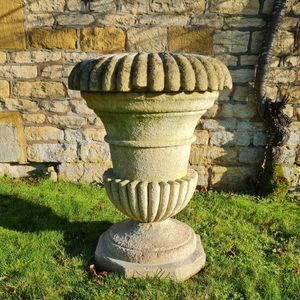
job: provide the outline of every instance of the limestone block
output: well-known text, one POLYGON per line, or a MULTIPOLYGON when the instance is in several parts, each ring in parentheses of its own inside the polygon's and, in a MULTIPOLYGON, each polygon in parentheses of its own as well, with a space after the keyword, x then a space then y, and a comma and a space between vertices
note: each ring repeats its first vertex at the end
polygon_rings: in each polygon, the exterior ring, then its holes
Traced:
POLYGON ((211 133, 210 144, 212 145, 219 146, 226 145, 228 146, 233 145, 234 135, 234 133, 227 131, 216 131, 211 133))
POLYGON ((231 70, 231 74, 234 82, 237 83, 248 83, 249 81, 253 81, 255 77, 255 70, 252 68, 247 69, 245 68, 246 69, 231 70))
POLYGON ((63 163, 59 165, 58 170, 58 181, 77 182, 103 182, 103 174, 106 169, 111 166, 111 162, 93 163, 85 163, 81 162, 73 163, 63 163))
POLYGON ((215 53, 243 53, 247 52, 250 37, 250 33, 249 32, 239 31, 222 31, 214 34, 213 40, 214 50, 215 53))
POLYGON ((88 51, 97 50, 103 53, 120 52, 124 51, 125 45, 125 34, 123 30, 119 28, 111 27, 102 28, 98 27, 92 28, 86 28, 82 30, 81 49, 84 51, 88 51))
POLYGON ((138 18, 138 23, 143 25, 147 25, 166 26, 185 26, 187 25, 189 21, 189 17, 188 16, 178 15, 155 15, 149 14, 151 15, 142 15, 142 16, 138 18))
POLYGON ((7 57, 6 53, 1 51, 0 52, 0 64, 2 64, 6 63, 7 57))
POLYGON ((241 147, 239 153, 239 162, 252 165, 258 164, 258 165, 262 164, 264 159, 264 155, 265 149, 261 147, 241 147))
POLYGON ((255 66, 257 64, 258 60, 258 55, 242 55, 240 58, 240 62, 242 66, 246 65, 255 66))
POLYGON ((283 30, 292 30, 297 27, 298 21, 299 23, 299 18, 297 17, 291 17, 285 16, 282 21, 280 25, 280 29, 283 30))
POLYGON ((209 180, 210 181, 209 185, 213 188, 218 190, 233 191, 242 191, 248 189, 248 181, 249 177, 253 176, 257 176, 257 173, 260 167, 255 167, 251 166, 247 167, 231 167, 213 166, 211 169, 211 176, 209 180))
POLYGON ((40 0, 30 1, 26 0, 28 3, 29 7, 29 11, 34 12, 63 12, 65 4, 64 1, 58 0, 40 0))
POLYGON ((68 66, 64 65, 60 64, 62 65, 49 65, 42 68, 41 73, 41 77, 44 78, 53 79, 55 80, 68 77, 70 73, 73 68, 73 66, 68 66))
POLYGON ((190 164, 195 165, 208 165, 212 164, 223 165, 227 166, 236 164, 238 155, 238 152, 236 148, 232 147, 227 147, 205 146, 192 146, 190 157, 190 164))
POLYGON ((233 131, 236 129, 237 125, 237 121, 235 118, 231 118, 231 119, 218 120, 210 119, 201 120, 200 123, 203 129, 210 131, 215 131, 224 130, 233 131))
POLYGON ((85 140, 90 142, 91 141, 102 142, 104 141, 104 137, 106 134, 104 128, 87 128, 83 130, 83 135, 85 140))
POLYGON ((259 28, 263 27, 267 24, 266 23, 263 19, 259 18, 253 18, 243 17, 237 16, 239 17, 228 17, 224 18, 224 29, 233 28, 250 28, 248 27, 259 28))
POLYGON ((54 16, 50 13, 38 13, 36 14, 29 14, 27 17, 27 24, 29 28, 36 27, 51 27, 54 25, 55 21, 54 16))
POLYGON ((167 28, 159 27, 152 27, 148 28, 130 28, 127 32, 127 43, 126 47, 128 51, 133 52, 137 51, 138 52, 154 52, 165 51, 167 48, 167 28))
POLYGON ((67 13, 69 14, 61 14, 56 16, 55 19, 58 25, 63 26, 86 26, 91 24, 95 22, 95 19, 93 15, 89 14, 73 14, 67 13))
POLYGON ((253 88, 249 87, 241 86, 235 86, 234 92, 233 95, 233 99, 237 101, 249 102, 253 102, 255 101, 254 92, 253 88))
POLYGON ((300 67, 300 56, 298 56, 292 55, 294 56, 289 56, 285 57, 284 62, 284 66, 289 67, 300 67))
POLYGON ((26 162, 25 144, 22 121, 20 113, 16 112, 0 112, 0 162, 26 162))
POLYGON ((179 0, 175 1, 163 0, 153 0, 155 1, 150 1, 150 9, 152 12, 161 13, 170 13, 183 14, 190 15, 195 13, 204 13, 205 7, 205 0, 179 0))
POLYGON ((274 69, 270 69, 268 73, 268 81, 274 83, 282 83, 289 84, 295 82, 297 79, 297 74, 296 70, 292 69, 276 68, 272 68, 274 69))
POLYGON ((57 141, 63 141, 64 137, 64 131, 57 128, 48 126, 44 126, 42 127, 26 127, 25 130, 25 137, 27 141, 52 141, 50 140, 57 141))
POLYGON ((44 144, 32 144, 27 146, 27 157, 28 161, 35 162, 74 162, 78 160, 77 151, 77 144, 48 144, 42 143, 44 144))
POLYGON ((44 110, 51 112, 58 113, 64 113, 68 112, 69 108, 69 101, 65 100, 57 100, 59 101, 51 100, 44 100, 39 102, 39 106, 44 110))
POLYGON ((265 146, 267 143, 267 138, 265 133, 263 132, 259 132, 259 131, 255 133, 254 132, 253 141, 253 145, 256 146, 265 146))
POLYGON ((46 116, 44 114, 40 114, 39 113, 35 114, 23 114, 22 117, 23 115, 23 120, 27 123, 40 124, 44 123, 46 119, 46 116))
POLYGON ((103 19, 97 19, 97 22, 106 26, 117 26, 115 25, 122 26, 131 26, 135 25, 136 21, 136 17, 137 16, 129 14, 131 15, 125 14, 126 15, 116 14, 110 15, 112 14, 107 14, 103 16, 103 19))
POLYGON ((0 163, 0 176, 8 175, 14 178, 19 178, 31 176, 34 174, 38 174, 39 175, 44 174, 48 167, 47 164, 24 164, 20 165, 5 163, 0 163))
POLYGON ((208 184, 208 171, 206 167, 204 166, 200 166, 195 165, 191 166, 198 174, 198 179, 197 186, 203 187, 207 188, 208 184))
POLYGON ((62 56, 62 54, 60 51, 50 50, 52 51, 46 50, 40 50, 36 51, 32 51, 31 53, 32 57, 32 61, 35 62, 41 63, 42 62, 55 62, 61 60, 62 56))
POLYGON ((92 111, 87 105, 86 103, 83 99, 81 100, 71 100, 70 104, 72 112, 76 113, 77 114, 90 115, 94 115, 93 109, 92 111))
POLYGON ((195 133, 196 139, 197 140, 193 143, 196 145, 207 145, 209 140, 209 134, 207 130, 195 130, 194 135, 195 133))
POLYGON ((76 49, 77 34, 76 29, 70 28, 66 28, 64 29, 47 30, 43 29, 33 29, 29 30, 29 40, 31 48, 39 48, 52 49, 56 48, 61 49, 76 49))
POLYGON ((64 134, 65 132, 64 139, 68 142, 77 143, 82 142, 83 138, 82 130, 70 129, 65 129, 64 134))
POLYGON ((96 143, 92 143, 86 142, 81 144, 80 149, 80 156, 82 160, 82 161, 87 162, 95 163, 99 163, 103 161, 109 161, 110 159, 110 155, 109 148, 107 144, 107 143, 102 142, 96 143))
POLYGON ((288 147, 284 147, 282 151, 281 162, 282 163, 286 165, 293 165, 295 163, 296 157, 296 153, 295 148, 290 148, 287 146, 288 147))
POLYGON ((3 98, 1 99, 9 97, 10 93, 10 86, 8 81, 4 80, 0 80, 0 99, 3 98))
POLYGON ((293 13, 296 15, 300 15, 300 5, 299 1, 295 0, 293 0, 292 9, 293 13))
MULTIPOLYGON (((117 10, 117 12, 124 13, 129 14, 127 13, 134 14, 138 14, 138 15, 147 13, 150 11, 149 2, 148 0, 137 0, 133 1, 129 0, 124 0, 122 1, 118 1, 118 4, 116 8, 117 10)), ((109 3, 114 1, 111 0, 107 1, 109 2, 109 3)))
POLYGON ((24 81, 20 82, 16 82, 13 87, 13 94, 18 97, 22 97, 45 98, 56 98, 65 97, 66 95, 66 89, 64 85, 60 82, 49 82, 39 81, 29 82, 24 81))
POLYGON ((82 4, 83 4, 81 0, 68 0, 66 1, 67 7, 67 9, 71 11, 79 11, 83 10, 82 4))
MULTIPOLYGON (((116 12, 118 6, 119 7, 123 1, 105 0, 95 0, 90 3, 90 7, 91 11, 100 13, 105 14, 111 14, 116 12)), ((137 1, 133 1, 135 2, 129 1, 132 3, 136 5, 138 5, 137 1)))
POLYGON ((201 15, 197 14, 191 17, 191 19, 190 24, 196 26, 201 26, 210 28, 221 29, 224 23, 223 18, 223 17, 215 15, 205 16, 207 15, 199 14, 201 15))
POLYGON ((232 0, 212 0, 211 7, 211 12, 225 14, 236 14, 255 15, 258 13, 259 9, 259 0, 238 0, 240 1, 232 0))
POLYGON ((223 105, 220 115, 221 116, 228 118, 232 118, 233 117, 243 119, 249 119, 253 118, 256 114, 256 107, 254 103, 248 103, 244 104, 229 104, 223 105))
POLYGON ((168 47, 170 51, 177 52, 199 52, 209 54, 211 54, 213 49, 213 41, 212 37, 213 33, 212 29, 192 28, 187 28, 177 26, 168 28, 168 47))
POLYGON ((237 66, 238 61, 238 57, 233 55, 227 54, 223 54, 219 55, 214 56, 221 61, 227 66, 237 66))
POLYGON ((87 125, 87 119, 76 115, 54 115, 48 117, 49 122, 54 125, 69 128, 80 128, 86 125, 87 125))
POLYGON ((7 98, 4 100, 5 105, 8 110, 24 112, 37 112, 39 109, 37 104, 36 101, 32 100, 23 99, 7 98))
POLYGON ((0 43, 0 49, 25 49, 26 47, 25 39, 24 16, 24 9, 22 0, 16 0, 12 1, 2 1, 0 8, 0 16, 1 14, 0 23, 0 32, 1 36, 0 43))
POLYGON ((281 96, 286 94, 287 92, 290 97, 290 104, 300 104, 300 88, 299 86, 287 87, 282 86, 280 89, 280 94, 281 96))
POLYGON ((7 79, 20 78, 25 79, 29 79, 36 78, 37 76, 37 67, 35 66, 14 65, 10 66, 8 65, 4 65, 6 66, 0 66, 0 77, 3 77, 7 79))

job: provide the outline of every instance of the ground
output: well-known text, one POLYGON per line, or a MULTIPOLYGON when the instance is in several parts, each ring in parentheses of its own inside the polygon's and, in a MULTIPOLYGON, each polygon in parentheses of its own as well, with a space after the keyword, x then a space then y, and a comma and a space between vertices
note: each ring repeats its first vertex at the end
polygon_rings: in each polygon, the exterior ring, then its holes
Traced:
POLYGON ((149 279, 127 279, 111 273, 97 272, 91 267, 94 261, 93 255, 97 242, 98 236, 112 224, 125 218, 110 204, 103 188, 96 185, 78 185, 66 183, 54 183, 48 180, 19 180, 3 177, 0 181, 0 299, 147 299, 271 299, 299 299, 300 289, 300 247, 299 242, 300 210, 299 203, 288 198, 285 203, 276 203, 252 196, 213 192, 196 194, 187 208, 176 217, 187 223, 201 236, 207 256, 206 268, 195 276, 182 283, 176 283, 169 280, 149 279))

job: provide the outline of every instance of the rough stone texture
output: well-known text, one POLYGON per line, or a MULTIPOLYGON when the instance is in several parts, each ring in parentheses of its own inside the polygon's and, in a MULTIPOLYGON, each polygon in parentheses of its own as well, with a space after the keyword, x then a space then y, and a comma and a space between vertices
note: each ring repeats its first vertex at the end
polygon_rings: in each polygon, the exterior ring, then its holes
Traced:
POLYGON ((48 30, 40 29, 31 29, 29 32, 29 43, 32 48, 37 48, 52 49, 56 48, 61 49, 76 49, 77 34, 75 29, 71 28, 67 28, 65 29, 48 30))
POLYGON ((81 50, 86 51, 97 50, 103 53, 114 52, 123 52, 125 45, 125 35, 123 30, 118 28, 113 27, 101 28, 96 27, 94 28, 87 28, 82 30, 81 50))
POLYGON ((26 127, 25 130, 25 138, 29 141, 51 141, 49 140, 63 141, 64 137, 64 132, 58 128, 46 126, 44 127, 26 127))
POLYGON ((8 81, 6 80, 0 80, 0 100, 1 98, 5 98, 9 97, 10 93, 10 86, 8 81))
POLYGON ((221 32, 217 32, 214 36, 213 40, 214 50, 215 53, 246 53, 248 47, 250 35, 249 32, 239 31, 223 31, 221 32))
POLYGON ((232 88, 232 82, 230 74, 225 65, 216 59, 200 55, 167 53, 129 53, 123 54, 100 56, 99 60, 84 61, 76 65, 69 77, 69 89, 85 91, 101 91, 108 92, 112 91, 125 92, 134 91, 139 92, 143 91, 152 92, 173 92, 186 91, 190 92, 195 91, 201 92, 210 91, 219 91, 232 88))
POLYGON ((26 177, 34 175, 43 175, 45 174, 48 167, 44 164, 24 164, 20 165, 14 164, 4 163, 0 163, 0 176, 8 175, 14 178, 19 178, 26 177))
POLYGON ((208 29, 188 28, 180 27, 172 27, 168 28, 168 50, 175 52, 198 52, 207 54, 211 54, 213 49, 212 36, 212 30, 208 29))
POLYGON ((21 118, 20 113, 16 112, 0 112, 0 162, 25 162, 26 158, 24 151, 25 151, 25 142, 23 134, 23 127, 21 118))
POLYGON ((65 97, 66 95, 66 91, 65 87, 62 83, 58 82, 49 82, 35 81, 33 82, 17 82, 13 87, 13 92, 15 96, 22 97, 44 98, 52 98, 65 97))
POLYGON ((25 37, 24 18, 24 9, 22 0, 16 0, 12 1, 1 1, 0 12, 1 17, 0 20, 0 32, 1 36, 0 43, 0 48, 5 49, 25 49, 26 45, 25 37))
POLYGON ((127 42, 126 46, 128 51, 133 52, 156 52, 165 51, 167 48, 167 28, 159 27, 152 27, 148 28, 130 28, 127 32, 127 42))
POLYGON ((232 0, 212 0, 211 3, 211 11, 216 13, 229 14, 237 14, 239 13, 253 15, 257 14, 259 9, 259 0, 238 0, 240 1, 232 0))

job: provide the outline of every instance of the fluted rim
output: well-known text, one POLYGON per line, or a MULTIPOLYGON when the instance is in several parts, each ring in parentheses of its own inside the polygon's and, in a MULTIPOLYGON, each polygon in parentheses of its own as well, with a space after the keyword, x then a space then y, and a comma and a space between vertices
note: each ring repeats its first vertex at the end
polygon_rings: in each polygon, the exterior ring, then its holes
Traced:
POLYGON ((160 53, 128 53, 105 55, 101 55, 99 59, 84 61, 76 65, 69 76, 69 88, 74 90, 102 92, 139 92, 143 91, 152 92, 194 92, 219 91, 232 88, 232 79, 228 69, 220 60, 211 57, 195 54, 183 54, 162 52, 160 53))

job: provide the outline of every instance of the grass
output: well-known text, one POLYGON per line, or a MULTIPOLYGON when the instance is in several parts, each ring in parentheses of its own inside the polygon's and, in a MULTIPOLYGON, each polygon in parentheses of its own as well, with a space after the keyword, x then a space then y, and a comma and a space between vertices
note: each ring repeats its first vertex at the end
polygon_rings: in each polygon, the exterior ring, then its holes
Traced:
POLYGON ((122 215, 112 207, 102 188, 90 185, 79 185, 64 183, 54 183, 47 180, 35 181, 14 180, 4 177, 0 179, 0 299, 147 299, 271 299, 299 299, 300 291, 299 239, 300 209, 296 202, 288 201, 283 204, 267 202, 252 196, 210 192, 206 194, 197 194, 186 209, 176 217, 188 224, 201 236, 207 256, 207 263, 205 269, 195 276, 182 283, 176 283, 169 280, 147 279, 127 279, 112 273, 94 276, 89 271, 89 265, 93 263, 93 255, 99 235, 112 224, 123 219, 122 215))

